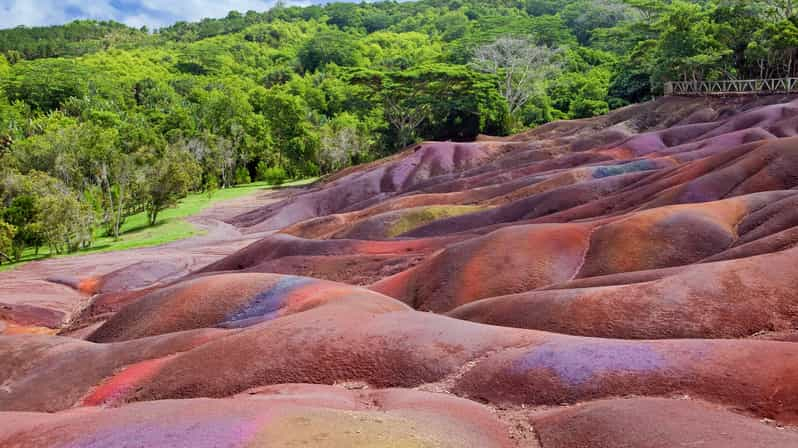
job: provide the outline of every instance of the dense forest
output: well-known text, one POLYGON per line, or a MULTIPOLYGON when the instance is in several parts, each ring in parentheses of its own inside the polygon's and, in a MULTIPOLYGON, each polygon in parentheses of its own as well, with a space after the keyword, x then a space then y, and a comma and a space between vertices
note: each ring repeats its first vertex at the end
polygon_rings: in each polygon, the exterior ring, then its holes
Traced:
POLYGON ((18 257, 26 250, 48 247, 54 254, 88 248, 98 231, 118 236, 121 224, 132 214, 143 213, 155 224, 161 211, 191 191, 208 191, 258 180, 280 183, 286 179, 318 175, 393 153, 421 139, 469 140, 481 133, 503 135, 557 119, 590 117, 661 94, 664 80, 795 76, 797 72, 798 22, 790 0, 424 0, 416 2, 341 3, 306 7, 277 6, 267 12, 230 12, 225 18, 178 24, 153 32, 111 22, 79 21, 61 26, 0 30, 0 262, 18 257))

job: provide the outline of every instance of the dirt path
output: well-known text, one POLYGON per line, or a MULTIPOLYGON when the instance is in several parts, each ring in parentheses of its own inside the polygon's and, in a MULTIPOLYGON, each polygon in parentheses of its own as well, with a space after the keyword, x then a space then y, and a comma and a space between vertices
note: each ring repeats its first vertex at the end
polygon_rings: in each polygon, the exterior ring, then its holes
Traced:
MULTIPOLYGON (((87 300, 97 278, 112 272, 118 272, 107 286, 117 290, 138 288, 173 279, 213 262, 235 251, 264 236, 263 234, 243 234, 234 226, 222 221, 279 200, 298 189, 286 190, 266 190, 217 204, 190 218, 190 222, 204 231, 202 235, 166 244, 161 246, 50 259, 28 263, 11 271, 0 272, 0 334, 18 332, 36 332, 38 327, 58 327, 60 323, 68 320, 87 300)), ((38 328, 42 332, 51 332, 46 328, 38 328)))

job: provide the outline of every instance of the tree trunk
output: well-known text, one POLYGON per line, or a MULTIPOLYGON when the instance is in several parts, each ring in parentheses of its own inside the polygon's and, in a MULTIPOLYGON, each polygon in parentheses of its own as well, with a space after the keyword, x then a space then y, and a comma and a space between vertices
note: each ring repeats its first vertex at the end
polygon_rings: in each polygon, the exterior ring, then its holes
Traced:
POLYGON ((154 206, 150 211, 149 214, 149 220, 150 226, 154 226, 156 224, 157 220, 157 216, 159 212, 158 208, 154 206))
POLYGON ((114 222, 114 236, 115 240, 119 239, 123 213, 124 207, 124 186, 120 183, 119 192, 119 197, 117 203, 117 210, 115 211, 114 222))
MULTIPOLYGON (((115 209, 112 189, 109 183, 106 180, 109 208, 110 210, 108 214, 107 222, 111 227, 111 231, 114 232, 114 227, 115 209)), ((114 233, 115 238, 116 240, 116 236, 114 233)), ((108 230, 108 227, 105 228, 108 230)))
POLYGON ((19 262, 21 258, 26 247, 24 243, 21 243, 21 245, 13 249, 13 257, 16 262, 19 262))

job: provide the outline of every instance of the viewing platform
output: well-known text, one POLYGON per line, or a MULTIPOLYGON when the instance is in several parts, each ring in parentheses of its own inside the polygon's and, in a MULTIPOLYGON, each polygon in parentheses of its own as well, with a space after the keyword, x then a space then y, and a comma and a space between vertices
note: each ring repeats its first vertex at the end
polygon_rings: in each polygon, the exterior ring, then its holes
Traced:
POLYGON ((798 78, 775 78, 773 79, 733 80, 711 81, 674 81, 665 83, 664 92, 666 96, 716 96, 739 95, 762 95, 779 94, 798 93, 798 78))

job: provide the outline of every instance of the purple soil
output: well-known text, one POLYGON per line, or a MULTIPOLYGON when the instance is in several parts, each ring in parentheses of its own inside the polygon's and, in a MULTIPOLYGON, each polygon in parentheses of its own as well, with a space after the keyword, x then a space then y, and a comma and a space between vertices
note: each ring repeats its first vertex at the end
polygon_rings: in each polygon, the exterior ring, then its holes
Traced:
POLYGON ((603 117, 550 124, 508 138, 481 137, 474 143, 427 142, 384 160, 345 170, 306 189, 262 195, 205 217, 213 235, 159 248, 43 262, 0 275, 0 330, 8 334, 63 331, 63 336, 0 336, 0 446, 120 446, 140 440, 151 445, 222 446, 389 446, 392 439, 409 446, 640 447, 702 446, 719 447, 797 446, 798 422, 798 270, 798 104, 793 96, 756 98, 666 98, 617 110, 603 117))
POLYGON ((798 432, 786 430, 735 414, 704 403, 687 400, 643 399, 629 399, 592 402, 563 410, 555 410, 534 418, 533 423, 539 435, 541 445, 546 448, 612 448, 619 447, 662 448, 697 446, 711 448, 743 447, 756 448, 785 447, 798 446, 798 432))
POLYGON ((109 410, 90 410, 70 411, 53 414, 0 413, 0 445, 10 447, 119 447, 123 446, 194 447, 272 447, 313 446, 317 447, 362 446, 381 447, 398 446, 473 447, 510 448, 511 443, 498 419, 487 410, 466 400, 426 393, 400 390, 348 391, 338 388, 307 385, 284 385, 251 392, 247 395, 223 400, 198 399, 142 403, 109 410))

